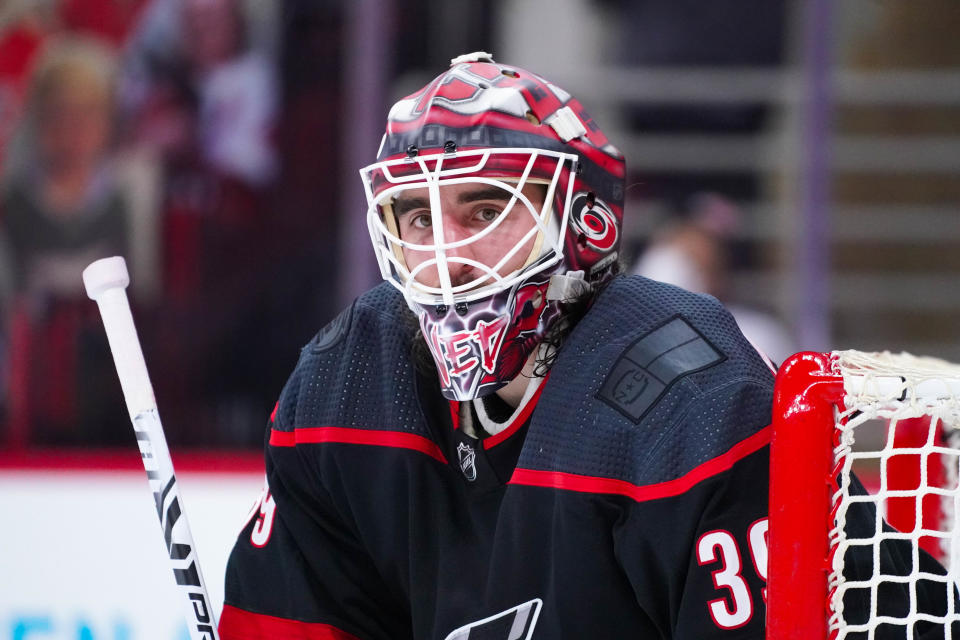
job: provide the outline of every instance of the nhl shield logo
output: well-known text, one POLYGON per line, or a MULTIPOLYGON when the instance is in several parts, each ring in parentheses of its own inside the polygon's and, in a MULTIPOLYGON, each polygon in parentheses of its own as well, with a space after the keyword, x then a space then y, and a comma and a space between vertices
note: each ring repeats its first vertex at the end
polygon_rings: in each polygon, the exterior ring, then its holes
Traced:
POLYGON ((460 442, 457 447, 458 456, 461 469, 466 479, 471 482, 475 480, 477 476, 477 472, 475 464, 475 460, 476 454, 474 449, 470 445, 460 442))

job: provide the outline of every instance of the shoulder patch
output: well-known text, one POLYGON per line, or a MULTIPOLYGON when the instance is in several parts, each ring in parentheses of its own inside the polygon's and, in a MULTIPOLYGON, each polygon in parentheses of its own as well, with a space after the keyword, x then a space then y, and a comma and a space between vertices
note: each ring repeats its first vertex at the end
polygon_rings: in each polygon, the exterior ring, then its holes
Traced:
POLYGON ((632 342, 616 361, 600 388, 597 397, 636 423, 640 422, 644 416, 659 400, 673 384, 685 376, 701 371, 720 363, 727 358, 712 343, 681 316, 677 315, 632 342))
POLYGON ((351 324, 353 305, 351 304, 329 323, 321 329, 315 338, 311 347, 312 353, 318 353, 323 352, 337 345, 347 333, 351 324))

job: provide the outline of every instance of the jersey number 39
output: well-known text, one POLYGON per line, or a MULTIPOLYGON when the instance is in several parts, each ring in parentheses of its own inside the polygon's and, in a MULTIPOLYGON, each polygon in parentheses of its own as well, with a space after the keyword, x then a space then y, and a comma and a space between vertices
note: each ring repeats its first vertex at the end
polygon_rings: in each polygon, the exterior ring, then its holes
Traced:
MULTIPOLYGON (((699 565, 720 566, 712 571, 713 584, 723 596, 706 603, 712 619, 720 629, 734 629, 744 626, 752 619, 754 612, 754 603, 748 586, 742 575, 743 565, 742 556, 735 537, 727 530, 713 530, 702 535, 695 546, 699 565)), ((765 581, 767 576, 767 540, 768 520, 764 517, 750 525, 747 534, 753 568, 756 575, 765 581)), ((766 588, 762 592, 762 598, 766 599, 766 588)))

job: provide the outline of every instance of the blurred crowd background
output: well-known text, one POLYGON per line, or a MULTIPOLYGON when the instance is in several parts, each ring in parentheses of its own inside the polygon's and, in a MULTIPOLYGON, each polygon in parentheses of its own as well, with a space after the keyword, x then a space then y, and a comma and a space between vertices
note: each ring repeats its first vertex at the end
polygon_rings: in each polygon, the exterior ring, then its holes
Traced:
POLYGON ((731 308, 745 332, 777 362, 800 349, 901 349, 960 361, 960 3, 951 0, 345 0, 4 0, 0 5, 0 450, 127 445, 134 441, 95 304, 85 297, 79 273, 94 258, 124 254, 132 273, 130 297, 168 438, 175 447, 257 448, 273 404, 304 343, 356 295, 379 281, 363 222, 365 206, 357 169, 374 160, 389 104, 423 85, 459 54, 479 50, 546 76, 577 96, 627 158, 629 173, 623 261, 628 270, 717 296, 731 308))

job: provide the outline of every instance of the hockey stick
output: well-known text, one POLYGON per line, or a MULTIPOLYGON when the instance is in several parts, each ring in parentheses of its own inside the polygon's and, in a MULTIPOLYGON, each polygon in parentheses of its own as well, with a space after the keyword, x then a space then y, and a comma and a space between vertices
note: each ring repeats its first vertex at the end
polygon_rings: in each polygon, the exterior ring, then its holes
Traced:
POLYGON ((102 317, 108 340, 159 517, 161 528, 178 589, 183 594, 190 637, 195 640, 218 640, 217 625, 202 577, 194 543, 185 514, 182 510, 173 467, 141 348, 136 331, 125 290, 130 280, 123 257, 112 257, 95 261, 84 270, 83 279, 88 296, 97 302, 102 317))

